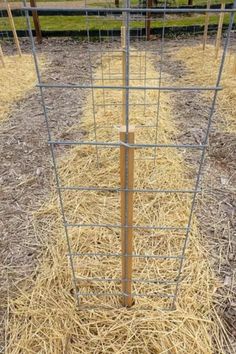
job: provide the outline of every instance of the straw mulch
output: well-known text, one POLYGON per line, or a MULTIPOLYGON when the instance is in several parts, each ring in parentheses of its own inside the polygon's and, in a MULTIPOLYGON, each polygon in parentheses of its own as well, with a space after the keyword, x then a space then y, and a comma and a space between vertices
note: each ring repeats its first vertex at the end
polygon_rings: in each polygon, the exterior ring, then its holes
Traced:
POLYGON ((0 103, 1 101, 0 110, 0 121, 5 120, 9 115, 12 105, 25 96, 27 92, 35 86, 36 81, 36 77, 33 60, 32 56, 28 54, 23 54, 22 57, 16 56, 4 56, 5 67, 4 68, 0 62, 0 103))
MULTIPOLYGON (((183 47, 175 53, 175 58, 183 61, 189 70, 188 75, 183 77, 182 81, 194 85, 215 86, 222 54, 222 50, 220 51, 217 59, 214 45, 207 45, 205 51, 202 50, 202 46, 196 45, 197 46, 183 47)), ((236 133, 236 105, 234 103, 236 99, 236 54, 229 51, 226 57, 222 79, 220 85, 222 86, 223 90, 219 92, 217 103, 218 114, 221 118, 221 121, 217 122, 219 129, 225 132, 236 133)), ((206 92, 204 95, 212 98, 212 93, 206 92)))
MULTIPOLYGON (((56 194, 53 194, 50 199, 35 215, 35 229, 44 250, 44 255, 35 274, 26 280, 17 297, 9 302, 8 343, 8 353, 49 353, 53 354, 72 353, 177 353, 205 354, 213 353, 215 349, 222 353, 219 321, 213 307, 213 297, 217 284, 205 256, 198 233, 196 220, 194 220, 186 257, 184 270, 181 276, 182 282, 175 311, 164 311, 172 303, 168 298, 155 296, 135 298, 135 305, 128 310, 120 306, 120 297, 110 296, 106 297, 96 296, 89 298, 82 296, 79 309, 75 305, 71 273, 67 258, 68 249, 66 242, 56 194)), ((109 148, 82 146, 69 149, 65 157, 57 160, 61 185, 78 186, 119 187, 119 148, 109 148)), ((192 188, 192 166, 185 165, 181 150, 162 148, 164 149, 135 149, 135 188, 192 188)), ((84 141, 94 140, 94 117, 97 125, 96 133, 98 141, 118 141, 121 112, 120 104, 122 93, 118 90, 94 90, 94 96, 89 92, 83 115, 81 129, 84 141), (92 100, 97 104, 95 118, 92 113, 92 100), (103 102, 114 104, 104 109, 103 102)), ((188 194, 171 194, 135 193, 134 200, 134 225, 145 225, 186 226, 191 201, 188 194)), ((101 223, 118 224, 120 220, 119 195, 115 192, 88 192, 64 191, 63 197, 67 223, 101 223)), ((121 278, 121 263, 119 258, 111 257, 81 257, 73 256, 76 276, 81 292, 99 293, 120 291, 120 282, 99 282, 95 280, 82 280, 86 278, 121 278)), ((175 280, 178 273, 179 261, 162 259, 154 260, 134 259, 134 277, 147 280, 158 279, 160 283, 153 284, 135 283, 133 291, 137 293, 174 294, 174 285, 162 285, 161 280, 175 280)), ((72 228, 68 229, 72 253, 104 252, 120 253, 120 229, 98 228, 72 228)), ((158 91, 150 90, 145 94, 141 91, 131 91, 130 103, 147 103, 146 109, 142 106, 130 106, 130 123, 136 125, 135 134, 135 142, 154 143, 156 139, 156 132, 157 106, 149 105, 158 100, 158 91)), ((134 252, 141 254, 164 255, 181 255, 184 237, 183 233, 171 231, 134 230, 134 252)), ((171 109, 169 93, 161 93, 161 104, 157 139, 159 143, 175 143, 171 138, 176 129, 171 117, 171 109)), ((112 57, 112 75, 108 84, 120 85, 121 58, 112 57)), ((100 67, 96 71, 96 84, 102 84, 101 76, 109 78, 109 55, 103 55, 103 74, 100 67)), ((158 74, 150 63, 147 68, 148 85, 158 85, 158 74)), ((142 85, 144 80, 142 76, 136 81, 131 73, 131 84, 142 85)), ((135 72, 136 64, 135 58, 131 58, 131 72, 135 72)))

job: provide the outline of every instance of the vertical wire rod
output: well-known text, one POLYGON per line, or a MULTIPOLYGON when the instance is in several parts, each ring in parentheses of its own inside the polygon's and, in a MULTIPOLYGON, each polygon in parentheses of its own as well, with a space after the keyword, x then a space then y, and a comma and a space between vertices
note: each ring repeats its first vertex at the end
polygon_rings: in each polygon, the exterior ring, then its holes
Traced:
POLYGON ((147 84, 147 50, 145 45, 144 58, 144 86, 143 84, 144 88, 144 118, 146 124, 146 98, 147 92, 146 88, 147 84))
MULTIPOLYGON (((203 166, 206 150, 206 145, 208 142, 209 134, 214 113, 217 97, 217 91, 215 91, 213 98, 212 104, 205 136, 204 143, 204 148, 203 148, 197 176, 195 186, 196 192, 199 187, 203 166)), ((231 33, 234 21, 234 12, 231 12, 229 25, 228 27, 227 34, 224 46, 217 78, 216 83, 217 87, 219 85, 221 80, 225 61, 231 33)), ((189 218, 187 230, 183 247, 182 254, 183 256, 186 250, 189 238, 190 232, 190 227, 192 220, 194 210, 195 206, 197 193, 194 193, 189 218)), ((174 308, 176 301, 180 284, 180 278, 182 271, 184 262, 183 259, 181 260, 177 279, 178 279, 177 283, 172 304, 172 308, 174 308)), ((233 8, 236 10, 236 0, 234 0, 233 8)))
MULTIPOLYGON (((102 77, 101 75, 102 81, 102 86, 104 86, 104 78, 103 63, 103 59, 104 61, 103 55, 104 54, 100 53, 101 67, 101 73, 102 77)), ((105 91, 103 87, 103 107, 104 115, 106 111, 105 106, 105 91)))
MULTIPOLYGON (((162 79, 163 61, 164 50, 165 36, 165 17, 166 15, 164 11, 163 18, 162 36, 161 41, 161 48, 160 65, 160 69, 158 86, 161 87, 162 79)), ((157 112, 156 120, 155 139, 155 144, 157 144, 158 134, 159 119, 160 113, 160 106, 161 92, 159 89, 158 93, 157 112)), ((156 164, 157 150, 158 149, 155 149, 154 154, 154 165, 156 164)), ((164 7, 165 9, 166 7, 166 0, 165 0, 164 7)))
POLYGON ((86 12, 86 17, 85 15, 86 18, 86 22, 85 20, 86 23, 86 27, 87 39, 88 45, 90 42, 90 38, 89 25, 88 12, 86 12))
MULTIPOLYGON (((91 53, 89 52, 90 76, 90 80, 92 88, 91 90, 92 96, 92 108, 93 114, 94 132, 94 138, 97 143, 97 128, 96 117, 95 106, 95 102, 93 86, 93 75, 92 68, 91 53)), ((98 145, 97 147, 96 145, 96 152, 97 168, 99 165, 98 147, 98 145)))
MULTIPOLYGON (((58 191, 59 201, 63 222, 68 250, 70 254, 69 258, 72 272, 74 291, 75 291, 77 304, 79 305, 78 288, 76 283, 76 279, 73 261, 71 254, 72 254, 71 249, 69 238, 69 235, 66 223, 65 213, 63 203, 62 194, 61 196, 59 177, 57 171, 57 167, 55 155, 53 145, 50 144, 50 149, 53 165, 56 184, 58 191)), ((38 82, 40 85, 41 79, 40 71, 39 67, 34 40, 31 27, 30 19, 28 10, 25 13, 27 24, 30 39, 36 72, 38 82)), ((45 121, 47 131, 48 139, 51 139, 51 135, 49 122, 43 91, 40 86, 40 93, 43 110, 45 121)), ((22 0, 25 7, 26 5, 26 0, 22 0)))

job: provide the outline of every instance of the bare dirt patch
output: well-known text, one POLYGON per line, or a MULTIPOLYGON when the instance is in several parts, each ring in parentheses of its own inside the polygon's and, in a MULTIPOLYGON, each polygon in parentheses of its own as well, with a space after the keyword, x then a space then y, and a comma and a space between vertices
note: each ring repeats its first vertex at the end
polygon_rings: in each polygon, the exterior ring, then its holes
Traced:
MULTIPOLYGON (((230 339, 230 353, 235 352, 236 348, 236 305, 235 300, 236 284, 235 280, 236 262, 236 258, 235 254, 236 248, 235 235, 236 224, 235 220, 236 206, 236 195, 235 191, 236 179, 236 143, 235 134, 223 132, 219 127, 224 126, 224 117, 220 108, 220 93, 217 105, 218 109, 214 117, 211 132, 209 138, 209 146, 206 154, 203 174, 202 179, 202 194, 199 196, 196 209, 196 214, 198 219, 203 241, 206 248, 209 260, 220 282, 220 286, 217 291, 215 300, 215 304, 218 313, 228 331, 230 339)), ((175 108, 177 115, 176 123, 180 133, 176 137, 180 142, 194 144, 203 143, 206 130, 211 99, 202 94, 189 92, 185 94, 179 92, 172 95, 175 108)), ((173 81, 176 76, 174 68, 177 70, 177 75, 188 75, 188 71, 183 62, 179 62, 175 63, 174 56, 170 54, 165 62, 164 70, 173 76, 173 81)), ((189 153, 186 156, 186 163, 193 164, 196 160, 196 155, 189 153)), ((185 42, 185 45, 189 45, 193 42, 185 42)))
MULTIPOLYGON (((37 87, 28 93, 26 99, 16 102, 13 106, 8 120, 0 126, 0 144, 1 158, 0 173, 1 177, 0 182, 1 186, 0 193, 1 202, 0 213, 1 251, 0 255, 1 279, 1 317, 5 315, 7 300, 7 296, 14 296, 13 292, 19 284, 23 280, 34 270, 42 250, 32 220, 32 214, 46 199, 52 187, 53 181, 52 177, 53 173, 50 151, 47 142, 47 132, 42 109, 39 92, 37 87)), ((59 41, 55 40, 45 41, 38 49, 39 53, 43 52, 48 62, 46 70, 43 75, 44 79, 57 80, 57 78, 63 79, 68 82, 80 74, 84 73, 84 82, 88 76, 88 57, 79 55, 82 47, 85 53, 87 45, 69 39, 59 41), (77 57, 77 61, 72 67, 71 63, 77 57)), ((45 98, 47 108, 50 113, 50 125, 52 133, 58 137, 62 136, 71 126, 78 122, 78 118, 86 99, 86 92, 81 90, 71 91, 69 96, 64 94, 60 90, 46 93, 45 98)), ((27 42, 22 44, 23 52, 30 52, 30 48, 27 42)), ((4 51, 11 53, 12 46, 5 44, 4 51)), ((72 136, 77 139, 81 133, 74 131, 72 136)), ((63 154, 64 150, 59 148, 58 155, 63 154)), ((71 134, 67 132, 67 139, 72 138, 71 134)), ((3 336, 1 342, 5 342, 3 336)))

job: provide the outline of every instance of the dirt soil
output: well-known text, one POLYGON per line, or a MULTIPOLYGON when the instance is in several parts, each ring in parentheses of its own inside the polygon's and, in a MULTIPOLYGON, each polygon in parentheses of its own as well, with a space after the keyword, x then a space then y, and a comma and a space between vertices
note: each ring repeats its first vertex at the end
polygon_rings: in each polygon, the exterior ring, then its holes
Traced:
MULTIPOLYGON (((2 201, 0 208, 1 247, 0 254, 1 280, 1 314, 3 318, 7 318, 7 296, 14 296, 14 292, 21 282, 34 270, 43 251, 32 222, 32 213, 40 207, 47 198, 54 185, 52 177, 53 171, 50 152, 47 142, 47 133, 41 105, 39 92, 37 88, 28 93, 27 97, 14 105, 9 120, 0 125, 0 134, 1 163, 0 168, 1 181, 0 197, 2 201)), ((235 135, 218 131, 216 122, 223 120, 220 111, 215 116, 210 141, 210 146, 207 152, 203 180, 204 191, 198 199, 197 214, 202 234, 211 264, 222 283, 216 295, 216 306, 220 317, 226 325, 231 336, 232 353, 236 351, 236 331, 235 272, 236 268, 235 249, 235 213, 236 201, 233 189, 236 181, 236 150, 235 135)), ((87 49, 89 45, 69 39, 51 39, 43 41, 43 45, 37 47, 39 53, 43 52, 47 59, 47 69, 43 75, 44 79, 56 82, 89 82, 89 61, 87 49)), ((68 133, 67 129, 78 122, 86 96, 86 90, 72 90, 68 92, 59 89, 54 91, 47 90, 45 97, 46 105, 49 112, 49 119, 53 137, 71 139, 78 139, 83 133, 79 130, 68 133)), ((174 92, 173 97, 173 102, 179 114, 176 123, 181 133, 176 137, 180 142, 199 143, 204 137, 206 126, 206 117, 209 107, 209 99, 199 94, 194 95, 190 92, 183 94, 174 92)), ((178 76, 188 74, 184 63, 175 61, 173 55, 167 52, 164 68, 174 79, 178 76)), ((174 42, 174 51, 178 46, 191 44, 186 41, 174 42)), ((197 157, 193 154, 187 154, 186 161, 192 163, 197 157)), ((30 51, 28 42, 22 42, 23 51, 30 51)), ((65 150, 61 148, 56 150, 59 157, 64 154, 65 150)), ((4 47, 4 51, 11 51, 9 44, 4 47)), ((4 348, 4 331, 3 329, 1 343, 4 348)), ((97 44, 91 44, 95 49, 97 44)))
MULTIPOLYGON (((226 352, 232 353, 236 353, 236 303, 235 299, 236 289, 236 278, 235 280, 236 269, 236 193, 235 189, 236 183, 236 138, 234 133, 227 133, 218 128, 224 126, 224 114, 220 109, 218 105, 220 101, 220 94, 219 92, 217 103, 217 108, 213 119, 211 131, 209 138, 209 145, 206 155, 201 183, 202 191, 198 198, 195 212, 197 216, 204 244, 212 267, 220 282, 220 286, 216 292, 215 305, 218 313, 228 331, 230 338, 230 349, 225 348, 226 352)), ((181 143, 198 144, 204 141, 212 99, 200 93, 186 92, 176 92, 172 94, 173 102, 177 115, 176 124, 180 132, 175 138, 181 143)), ((177 76, 181 77, 189 74, 184 62, 174 60, 173 53, 166 55, 163 70, 172 75, 174 80, 177 76)), ((186 154, 185 160, 188 164, 193 165, 200 158, 195 153, 186 154)), ((185 45, 189 46, 193 43, 190 39, 187 43, 178 43, 177 46, 185 45)))
MULTIPOLYGON (((36 87, 35 89, 28 93, 27 97, 14 105, 9 119, 0 125, 0 149, 1 153, 0 176, 0 197, 1 201, 0 210, 0 231, 1 235, 0 248, 0 286, 1 290, 0 317, 4 318, 7 304, 7 296, 14 296, 13 292, 22 280, 32 272, 37 264, 42 249, 32 222, 32 213, 39 208, 49 195, 53 181, 52 177, 53 173, 51 156, 47 141, 47 132, 43 115, 39 91, 36 87)), ((60 81, 70 82, 78 76, 78 72, 85 77, 83 82, 87 82, 89 75, 89 66, 88 55, 84 55, 88 45, 70 40, 58 40, 48 41, 44 40, 43 47, 38 46, 38 52, 43 52, 48 62, 48 67, 43 76, 45 80, 49 79, 56 82, 60 77, 60 81)), ((65 131, 77 122, 86 96, 86 92, 72 90, 66 93, 61 90, 53 91, 49 90, 45 96, 46 105, 49 112, 50 125, 53 136, 60 138, 65 136, 65 131), (63 115, 60 111, 63 106, 63 115)), ((73 135, 67 132, 66 139, 79 138, 81 132, 73 130, 73 135)), ((31 51, 28 42, 22 44, 23 52, 31 51)), ((4 51, 11 53, 13 47, 5 44, 4 51)), ((65 152, 61 147, 57 152, 58 157, 65 152)), ((0 343, 4 343, 3 336, 0 343)), ((4 320, 1 324, 4 328, 4 320)))

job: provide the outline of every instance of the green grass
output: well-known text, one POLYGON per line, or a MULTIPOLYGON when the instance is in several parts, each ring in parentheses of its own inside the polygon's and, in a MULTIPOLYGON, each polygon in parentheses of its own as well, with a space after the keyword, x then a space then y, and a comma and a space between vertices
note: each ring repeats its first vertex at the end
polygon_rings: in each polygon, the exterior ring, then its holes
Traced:
MULTIPOLYGON (((207 4, 207 0, 193 0, 193 4, 194 6, 201 5, 205 5, 207 4)), ((184 0, 176 0, 176 1, 172 3, 176 5, 176 6, 180 6, 187 5, 188 1, 184 0)), ((211 4, 213 5, 214 4, 221 4, 222 0, 211 0, 211 4)), ((226 0, 226 3, 231 3, 234 1, 232 0, 226 0)))
MULTIPOLYGON (((91 3, 89 3, 89 7, 105 7, 103 8, 110 7, 115 7, 115 1, 95 1, 91 3)), ((132 6, 138 6, 139 2, 139 0, 130 0, 131 7, 132 6)), ((123 7, 123 3, 122 0, 120 0, 120 7, 123 7)))
MULTIPOLYGON (((75 1, 75 2, 79 0, 40 0, 38 1, 37 2, 37 6, 38 4, 38 3, 43 2, 64 2, 71 1, 75 1)), ((21 0, 11 0, 8 2, 16 2, 21 3, 21 0)), ((80 3, 80 0, 79 1, 80 3)))
MULTIPOLYGON (((86 30, 88 26, 90 30, 94 30, 99 29, 103 30, 120 29, 122 22, 121 20, 110 19, 103 17, 90 16, 87 18, 84 16, 41 16, 40 21, 42 30, 49 30, 53 31, 64 30, 86 30)), ((166 26, 178 26, 199 25, 203 25, 205 20, 205 15, 200 15, 198 16, 190 16, 192 17, 180 16, 171 18, 166 21, 166 26)), ((26 24, 25 19, 20 17, 14 18, 16 29, 26 30, 26 24)), ((144 20, 142 21, 135 21, 131 22, 130 27, 133 28, 140 28, 145 27, 144 20)), ((6 18, 0 18, 0 29, 10 29, 8 21, 6 18)), ((151 23, 152 28, 157 28, 162 27, 162 20, 158 19, 156 20, 152 20, 151 23)), ((218 24, 218 15, 210 15, 210 24, 218 24)), ((224 23, 227 24, 229 21, 229 15, 227 14, 224 19, 224 23)))

